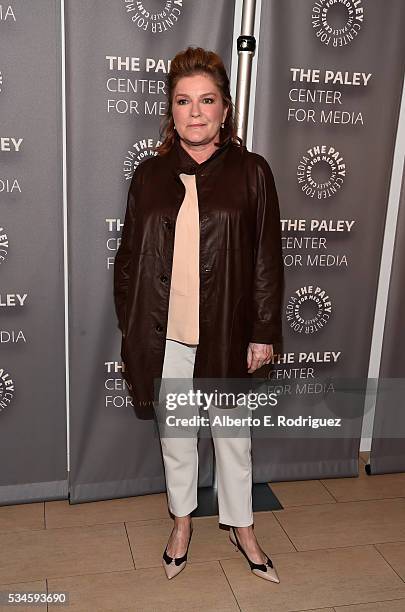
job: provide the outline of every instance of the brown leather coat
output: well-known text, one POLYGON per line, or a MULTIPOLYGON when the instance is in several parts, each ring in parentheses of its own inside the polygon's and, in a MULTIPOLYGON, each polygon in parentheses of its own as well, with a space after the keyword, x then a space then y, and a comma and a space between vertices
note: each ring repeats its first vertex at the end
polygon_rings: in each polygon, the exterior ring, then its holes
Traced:
POLYGON ((129 384, 134 402, 152 409, 154 398, 154 380, 161 377, 163 367, 176 217, 185 195, 185 187, 178 175, 183 172, 196 175, 200 222, 200 340, 195 357, 194 378, 244 378, 253 376, 247 372, 247 349, 249 342, 274 343, 281 340, 281 310, 284 281, 278 198, 271 169, 264 157, 228 140, 204 162, 199 164, 184 150, 177 139, 169 154, 148 158, 136 168, 130 185, 121 242, 115 258, 114 279, 114 295, 119 327, 122 332, 121 354, 125 367, 123 376, 129 384))

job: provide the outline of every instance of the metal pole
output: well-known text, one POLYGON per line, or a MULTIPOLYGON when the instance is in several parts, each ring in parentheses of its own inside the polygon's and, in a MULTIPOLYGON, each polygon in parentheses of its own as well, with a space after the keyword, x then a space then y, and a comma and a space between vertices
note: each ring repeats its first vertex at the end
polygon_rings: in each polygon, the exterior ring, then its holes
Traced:
POLYGON ((238 129, 237 133, 245 144, 246 141, 251 82, 252 62, 256 47, 256 40, 253 35, 254 31, 254 27, 256 6, 256 0, 243 0, 241 27, 241 33, 237 40, 238 60, 237 85, 235 103, 236 117, 238 129))

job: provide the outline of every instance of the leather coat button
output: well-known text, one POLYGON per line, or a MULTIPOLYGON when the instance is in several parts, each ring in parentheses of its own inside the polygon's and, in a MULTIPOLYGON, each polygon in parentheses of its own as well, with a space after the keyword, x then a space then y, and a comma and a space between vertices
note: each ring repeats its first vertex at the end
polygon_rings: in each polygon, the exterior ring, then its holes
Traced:
POLYGON ((167 275, 163 274, 160 275, 160 279, 165 285, 168 281, 169 280, 167 275))
POLYGON ((159 324, 157 324, 155 328, 157 332, 161 332, 163 331, 163 327, 159 324))

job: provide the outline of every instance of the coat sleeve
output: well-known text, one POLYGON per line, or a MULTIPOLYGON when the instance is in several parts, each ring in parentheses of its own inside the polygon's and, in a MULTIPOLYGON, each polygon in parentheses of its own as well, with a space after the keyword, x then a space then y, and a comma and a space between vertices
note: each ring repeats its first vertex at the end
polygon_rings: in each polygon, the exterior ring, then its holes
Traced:
POLYGON ((281 341, 282 337, 282 321, 281 312, 283 299, 284 281, 284 271, 282 251, 279 202, 272 171, 264 156, 257 155, 257 196, 255 250, 252 303, 252 323, 251 342, 270 344, 281 341))
POLYGON ((118 326, 124 337, 125 333, 125 315, 129 285, 130 269, 133 250, 135 219, 135 189, 138 177, 139 165, 134 172, 128 192, 125 216, 121 236, 121 241, 115 257, 114 266, 114 298, 115 308, 118 320, 118 326))

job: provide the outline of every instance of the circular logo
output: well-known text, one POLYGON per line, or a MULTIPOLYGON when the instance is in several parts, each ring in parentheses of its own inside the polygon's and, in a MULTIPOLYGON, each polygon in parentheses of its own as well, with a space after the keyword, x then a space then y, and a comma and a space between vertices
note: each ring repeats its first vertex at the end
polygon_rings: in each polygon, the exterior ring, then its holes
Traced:
POLYGON ((0 265, 7 259, 9 244, 8 237, 6 231, 3 227, 0 226, 0 265))
POLYGON ((12 401, 14 397, 14 383, 9 373, 0 367, 0 413, 7 407, 9 406, 12 401))
POLYGON ((140 165, 147 158, 156 156, 157 152, 153 150, 153 148, 160 145, 161 141, 150 138, 148 139, 143 139, 136 141, 126 153, 123 164, 123 173, 126 180, 131 180, 136 167, 140 165))
POLYGON ((332 146, 322 145, 316 145, 306 151, 299 162, 297 170, 297 179, 302 191, 309 197, 321 200, 334 196, 342 187, 346 173, 346 166, 343 157, 340 152, 332 146))
POLYGON ((332 303, 330 298, 326 291, 318 286, 309 285, 298 288, 289 299, 287 304, 286 313, 287 320, 292 330, 298 333, 312 334, 321 330, 327 323, 331 317, 332 307, 332 303))
POLYGON ((313 6, 311 15, 312 25, 319 40, 327 46, 340 47, 350 44, 358 34, 364 22, 364 8, 361 6, 362 0, 316 0, 313 6))
POLYGON ((123 0, 126 11, 134 25, 141 30, 149 32, 153 34, 160 34, 173 28, 177 23, 181 15, 183 0, 123 0))

